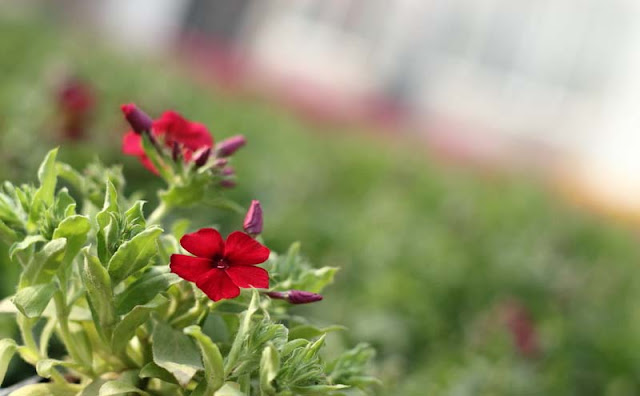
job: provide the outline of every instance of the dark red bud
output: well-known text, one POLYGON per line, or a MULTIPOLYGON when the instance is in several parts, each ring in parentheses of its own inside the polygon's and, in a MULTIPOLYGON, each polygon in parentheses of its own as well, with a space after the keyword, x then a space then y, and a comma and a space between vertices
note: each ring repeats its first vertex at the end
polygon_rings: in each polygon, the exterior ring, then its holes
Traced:
POLYGON ((172 158, 174 162, 177 162, 181 157, 181 151, 180 146, 177 142, 173 142, 172 149, 172 158))
POLYGON ((259 200, 253 200, 251 203, 249 210, 248 210, 244 219, 243 227, 246 233, 253 236, 258 235, 262 232, 263 226, 263 214, 261 206, 259 200))
POLYGON ((207 148, 201 151, 197 152, 194 158, 194 162, 196 167, 200 167, 204 165, 208 160, 210 156, 211 152, 211 148, 207 146, 207 148))
POLYGON ((219 143, 216 147, 216 155, 219 157, 226 157, 230 156, 235 153, 235 152, 246 144, 246 138, 242 135, 238 135, 226 139, 219 143))
POLYGON ((286 292, 267 292, 266 294, 270 297, 276 299, 283 299, 287 301, 292 304, 305 304, 320 301, 323 299, 323 296, 319 294, 305 291, 295 290, 291 290, 286 292))
POLYGON ((214 166, 218 168, 222 168, 226 166, 228 164, 228 160, 224 158, 219 158, 221 159, 216 159, 214 163, 214 166))
POLYGON ((132 103, 128 104, 121 105, 121 109, 124 114, 126 119, 132 128, 135 133, 140 134, 146 131, 150 131, 152 126, 152 120, 146 113, 140 110, 135 104, 132 103))

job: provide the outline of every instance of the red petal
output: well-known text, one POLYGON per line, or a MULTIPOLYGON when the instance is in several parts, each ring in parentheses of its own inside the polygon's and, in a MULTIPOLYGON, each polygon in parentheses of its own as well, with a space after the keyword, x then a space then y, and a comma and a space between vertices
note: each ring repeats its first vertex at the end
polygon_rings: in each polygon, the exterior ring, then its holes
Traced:
POLYGON ((270 250, 243 232, 235 231, 229 235, 226 241, 224 256, 231 266, 238 265, 253 265, 262 263, 268 259, 270 250))
POLYGON ((234 284, 230 277, 226 274, 224 270, 216 269, 212 269, 196 282, 196 284, 208 297, 214 301, 218 301, 222 299, 231 299, 237 297, 240 293, 240 288, 234 284))
POLYGON ((252 287, 259 288, 269 288, 269 274, 264 268, 253 266, 232 266, 226 269, 226 273, 237 286, 244 288, 252 287))
POLYGON ((132 131, 129 131, 124 135, 122 143, 122 150, 124 154, 129 155, 141 156, 144 155, 144 151, 142 147, 142 140, 141 136, 137 134, 132 131))
POLYGON ((213 138, 205 126, 199 123, 189 121, 184 118, 178 113, 174 111, 165 111, 161 117, 153 122, 153 129, 155 134, 165 134, 165 142, 170 147, 176 142, 182 144, 189 150, 194 151, 203 147, 209 147, 213 146, 213 138))
POLYGON ((178 254, 172 254, 170 261, 170 265, 171 271, 187 281, 195 282, 199 279, 203 278, 207 272, 213 267, 212 261, 208 259, 184 255, 178 254))
POLYGON ((181 238, 180 243, 185 249, 196 256, 211 259, 218 257, 222 258, 224 251, 224 242, 219 232, 212 228, 203 228, 194 233, 186 234, 181 238))

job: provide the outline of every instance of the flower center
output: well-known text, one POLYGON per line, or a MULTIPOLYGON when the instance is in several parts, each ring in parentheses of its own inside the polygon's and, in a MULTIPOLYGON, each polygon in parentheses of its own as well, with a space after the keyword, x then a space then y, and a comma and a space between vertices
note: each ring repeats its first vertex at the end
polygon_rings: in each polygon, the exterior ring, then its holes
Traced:
POLYGON ((229 264, 224 258, 220 258, 220 259, 215 260, 215 268, 220 269, 225 269, 229 268, 229 264))

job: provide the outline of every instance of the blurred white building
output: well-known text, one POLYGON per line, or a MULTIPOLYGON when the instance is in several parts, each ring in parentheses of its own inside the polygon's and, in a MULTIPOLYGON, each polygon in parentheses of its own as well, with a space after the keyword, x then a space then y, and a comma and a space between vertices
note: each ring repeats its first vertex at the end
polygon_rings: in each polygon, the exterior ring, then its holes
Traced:
POLYGON ((100 3, 97 19, 116 37, 126 37, 126 41, 159 48, 190 32, 206 37, 217 43, 223 42, 241 52, 258 71, 272 79, 274 89, 305 89, 307 82, 336 96, 323 101, 338 101, 341 95, 356 98, 386 97, 399 103, 435 138, 500 156, 535 165, 570 167, 581 177, 582 185, 613 202, 640 211, 640 84, 640 61, 640 2, 631 0, 300 0, 180 0, 140 1, 108 0, 100 3))

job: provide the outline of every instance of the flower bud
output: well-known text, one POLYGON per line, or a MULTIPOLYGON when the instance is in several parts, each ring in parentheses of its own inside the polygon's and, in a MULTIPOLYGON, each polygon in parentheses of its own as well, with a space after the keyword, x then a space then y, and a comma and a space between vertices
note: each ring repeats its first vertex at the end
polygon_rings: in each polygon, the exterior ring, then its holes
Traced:
POLYGON ((223 168, 228 164, 228 160, 224 158, 219 158, 221 159, 216 159, 214 162, 214 166, 217 168, 223 168))
POLYGON ((180 146, 177 142, 173 142, 172 149, 172 158, 174 162, 179 162, 177 161, 181 159, 181 151, 180 146))
POLYGON ((152 120, 146 113, 140 110, 135 104, 132 103, 128 104, 121 105, 121 109, 124 114, 126 119, 132 128, 135 133, 140 134, 146 131, 150 131, 152 126, 152 120))
POLYGON ((211 152, 211 148, 207 146, 207 148, 196 153, 195 157, 194 158, 194 162, 196 167, 200 167, 204 165, 208 160, 210 156, 211 152))
POLYGON ((222 173, 223 176, 233 176, 235 173, 234 167, 228 166, 224 168, 223 168, 221 173, 222 173))
POLYGON ((323 296, 319 294, 305 291, 295 290, 291 290, 286 292, 267 292, 266 294, 270 297, 274 299, 283 299, 287 301, 292 304, 305 304, 320 301, 323 299, 323 296))
POLYGON ((235 153, 235 152, 246 144, 246 138, 242 135, 237 135, 226 139, 219 143, 216 147, 216 155, 219 157, 226 157, 230 156, 235 153))
POLYGON ((221 180, 219 184, 221 187, 226 188, 232 188, 236 186, 236 182, 234 180, 228 179, 226 180, 221 180))
POLYGON ((244 219, 243 227, 246 233, 253 236, 259 235, 262 231, 263 227, 263 215, 261 206, 259 200, 252 200, 249 210, 248 210, 244 219))

